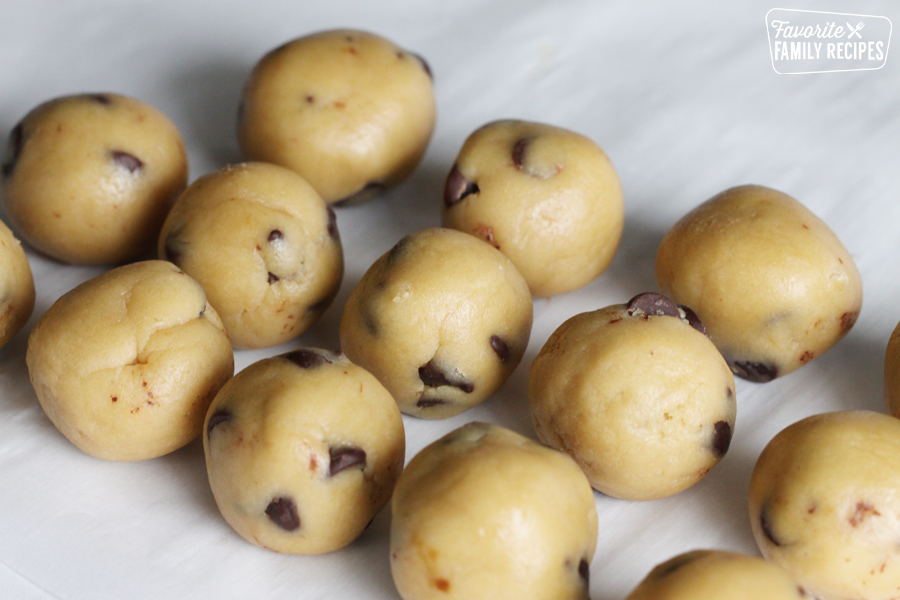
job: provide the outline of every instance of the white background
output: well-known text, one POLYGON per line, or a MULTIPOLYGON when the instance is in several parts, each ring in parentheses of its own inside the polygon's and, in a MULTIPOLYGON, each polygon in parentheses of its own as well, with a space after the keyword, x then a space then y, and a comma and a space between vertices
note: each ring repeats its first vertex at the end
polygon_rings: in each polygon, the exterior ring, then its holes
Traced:
MULTIPOLYGON (((596 495, 601 534, 590 573, 593 600, 620 600, 654 565, 684 550, 705 547, 755 552, 746 507, 748 480, 757 455, 776 432, 804 416, 829 410, 882 408, 883 359, 887 338, 900 317, 900 167, 900 58, 893 49, 879 71, 787 76, 772 70, 765 28, 766 11, 778 7, 883 15, 900 24, 900 5, 891 2, 833 1, 780 3, 695 1, 545 2, 526 0, 415 2, 249 2, 0 1, 0 6, 0 134, 4 135, 35 105, 54 96, 87 91, 121 92, 149 102, 171 117, 185 135, 193 179, 239 158, 234 134, 236 109, 243 80, 259 56, 285 41, 324 28, 357 27, 379 33, 428 58, 436 80, 438 125, 425 159, 408 182, 370 204, 337 211, 348 267, 340 293, 324 318, 297 342, 265 351, 236 353, 237 368, 301 344, 337 348, 337 327, 345 299, 370 264, 405 234, 438 223, 443 181, 466 135, 485 122, 503 117, 544 121, 586 134, 604 147, 621 176, 627 209, 623 240, 610 271, 582 290, 535 304, 535 324, 524 362, 494 398, 463 415, 437 423, 407 418, 408 458, 429 442, 470 420, 488 420, 533 437, 526 404, 528 366, 552 331, 568 317, 656 289, 652 264, 664 231, 692 207, 731 185, 759 183, 792 194, 831 226, 851 252, 864 278, 865 299, 859 323, 839 345, 801 370, 769 384, 737 383, 738 419, 730 452, 702 483, 671 499, 636 504, 596 495)), ((37 286, 37 308, 28 326, 0 351, 0 599, 325 599, 396 599, 386 556, 390 511, 383 511, 363 536, 347 549, 322 557, 282 556, 246 544, 219 516, 207 482, 199 443, 160 459, 134 464, 106 463, 83 454, 62 437, 43 414, 28 381, 24 357, 29 328, 59 295, 103 269, 65 266, 28 251, 37 286)))

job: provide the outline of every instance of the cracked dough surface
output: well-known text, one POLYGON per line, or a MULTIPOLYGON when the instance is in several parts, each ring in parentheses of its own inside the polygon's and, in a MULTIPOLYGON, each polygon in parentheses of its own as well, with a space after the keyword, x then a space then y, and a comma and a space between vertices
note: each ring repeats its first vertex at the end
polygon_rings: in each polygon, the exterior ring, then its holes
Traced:
POLYGON ((59 431, 84 452, 105 460, 134 461, 158 457, 180 448, 198 436, 209 405, 218 389, 233 375, 234 364, 232 350, 215 310, 208 305, 201 286, 169 262, 147 261, 114 269, 86 282, 61 297, 41 318, 29 337, 26 359, 29 374, 42 408, 59 431))
POLYGON ((28 320, 33 311, 35 300, 35 288, 31 268, 20 243, 4 223, 0 220, 0 349, 22 328, 28 320))
POLYGON ((487 399, 509 376, 521 360, 529 339, 533 316, 532 300, 524 280, 509 260, 490 245, 470 235, 449 229, 431 228, 406 236, 370 267, 348 299, 340 326, 341 347, 351 360, 372 372, 392 394, 404 413, 425 418, 445 418, 459 413, 487 399))

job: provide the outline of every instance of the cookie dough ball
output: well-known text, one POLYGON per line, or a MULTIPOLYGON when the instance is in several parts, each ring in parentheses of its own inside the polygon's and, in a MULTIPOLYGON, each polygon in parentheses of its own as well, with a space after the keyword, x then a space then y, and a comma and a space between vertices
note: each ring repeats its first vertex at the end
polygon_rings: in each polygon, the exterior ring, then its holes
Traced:
POLYGON ((813 596, 822 600, 889 600, 897 597, 900 586, 900 524, 900 462, 900 420, 866 410, 815 415, 790 426, 775 436, 760 455, 751 478, 749 497, 750 515, 754 536, 764 556, 783 567, 813 596))
POLYGON ((289 168, 304 176, 327 202, 362 202, 403 181, 412 172, 424 153, 435 124, 435 104, 429 67, 421 57, 400 48, 384 38, 362 31, 337 30, 318 33, 288 42, 265 55, 255 67, 245 86, 238 121, 238 138, 242 150, 247 159, 275 163, 289 168))
POLYGON ((635 297, 626 305, 616 305, 570 318, 551 335, 532 365, 529 380, 529 400, 534 427, 542 442, 568 453, 578 462, 595 489, 614 497, 635 500, 649 500, 671 496, 697 483, 719 462, 729 447, 735 422, 736 410, 734 378, 693 312, 658 294, 646 293, 635 297))
POLYGON ((22 328, 34 310, 35 291, 32 273, 28 260, 19 242, 1 220, 0 223, 0 349, 22 328))
POLYGON ((548 297, 581 288, 607 269, 617 248, 623 228, 623 198, 618 176, 602 149, 585 136, 557 127, 524 121, 504 120, 487 124, 476 131, 467 139, 446 181, 443 202, 442 222, 444 226, 460 230, 482 238, 505 254, 525 278, 534 297, 548 297))
POLYGON ((761 558, 732 552, 713 550, 698 550, 679 555, 653 569, 625 600, 789 600, 808 599, 808 595, 783 569, 761 558))
POLYGON ((404 238, 370 267, 347 301, 340 327, 340 341, 343 350, 351 360, 372 372, 394 396, 402 412, 424 418, 446 418, 460 413, 486 400, 508 378, 522 358, 529 339, 533 313, 532 301, 525 281, 506 257, 489 245, 471 236, 454 230, 433 228, 412 234, 404 238))
POLYGON ((106 460, 133 461, 155 458, 180 448, 200 435, 206 411, 216 393, 234 373, 233 353, 219 318, 208 302, 200 285, 169 262, 147 261, 117 268, 88 281, 62 296, 41 318, 29 337, 26 359, 32 385, 47 416, 70 441, 86 453, 106 460))
POLYGON ((181 267, 201 284, 221 317, 229 337, 236 347, 261 348, 276 345, 297 337, 312 325, 329 305, 337 292, 343 273, 343 256, 334 213, 302 177, 283 167, 260 162, 227 167, 198 179, 181 196, 167 217, 159 238, 159 256, 181 267))
POLYGON ((221 390, 208 411, 204 444, 210 484, 220 511, 228 523, 246 540, 274 551, 293 554, 319 554, 342 548, 354 540, 388 501, 403 466, 405 449, 404 428, 399 410, 388 391, 367 371, 349 362, 343 355, 315 349, 303 349, 257 362, 241 372, 221 390))
POLYGON ((897 325, 892 334, 888 343, 885 358, 885 368, 884 372, 885 384, 885 405, 887 412, 900 419, 900 324, 897 325))
POLYGON ((673 299, 694 309, 735 374, 755 382, 766 382, 795 370, 833 346, 854 325, 862 304, 861 278, 851 257, 831 230, 805 207, 786 194, 765 187, 748 185, 729 189, 697 207, 680 220, 664 237, 656 258, 656 276, 661 290, 673 299))
POLYGON ((592 491, 582 472, 569 457, 501 427, 477 422, 463 426, 425 448, 411 461, 401 477, 392 502, 391 567, 395 585, 404 600, 454 599, 477 600, 587 600, 590 566, 597 540, 597 515, 592 491))
POLYGON ((104 93, 62 97, 47 102, 32 110, 10 133, 7 157, 0 168, 3 204, 12 226, 24 240, 42 252, 61 261, 79 264, 112 264, 124 262, 152 249, 161 225, 172 202, 186 184, 188 171, 186 154, 179 131, 163 114, 145 103, 120 95, 104 93))

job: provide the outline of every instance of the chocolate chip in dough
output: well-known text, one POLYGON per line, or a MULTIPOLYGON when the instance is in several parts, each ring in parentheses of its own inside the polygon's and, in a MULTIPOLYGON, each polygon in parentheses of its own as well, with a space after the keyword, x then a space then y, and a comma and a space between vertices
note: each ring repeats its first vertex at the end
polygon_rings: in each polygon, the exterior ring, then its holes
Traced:
POLYGON ((132 174, 136 173, 142 169, 144 165, 143 161, 131 154, 120 150, 111 150, 110 155, 115 163, 120 167, 127 170, 132 174))
POLYGON ((328 220, 327 230, 329 235, 332 239, 338 239, 338 232, 336 220, 336 215, 334 211, 331 206, 327 206, 328 220))
POLYGON ((299 349, 284 355, 286 359, 294 363, 301 368, 306 369, 314 368, 326 363, 330 364, 333 362, 324 355, 307 349, 299 349))
POLYGON ((510 358, 510 351, 507 343, 500 337, 496 335, 492 335, 490 339, 490 344, 492 348, 498 356, 502 364, 503 363, 507 363, 510 358))
POLYGON ((777 369, 774 365, 770 365, 765 363, 750 361, 729 361, 728 363, 733 373, 741 377, 750 381, 761 383, 769 382, 777 377, 777 369))
POLYGON ((278 241, 284 238, 283 232, 277 229, 273 229, 269 234, 267 238, 268 243, 272 243, 278 241))
POLYGON ((760 513, 759 520, 761 529, 765 537, 774 545, 780 547, 782 544, 774 535, 771 524, 769 521, 768 514, 765 508, 763 508, 760 513))
POLYGON ((712 450, 718 457, 722 457, 727 453, 732 437, 731 425, 725 421, 717 421, 714 426, 714 431, 715 431, 712 444, 712 450))
POLYGON ((265 513, 275 525, 286 531, 294 531, 300 528, 300 519, 296 505, 293 499, 285 497, 280 497, 272 500, 266 508, 265 513))
POLYGON ((450 386, 455 387, 466 393, 472 393, 474 390, 474 384, 464 380, 454 380, 450 378, 431 360, 427 363, 418 369, 419 377, 426 386, 433 387, 450 386))
POLYGON ((480 190, 477 184, 465 178, 459 170, 457 165, 454 164, 446 180, 444 192, 444 203, 447 208, 450 208, 461 201, 468 196, 474 194, 478 194, 480 190))
POLYGON ((581 559, 578 566, 578 570, 579 576, 584 580, 585 586, 589 586, 590 574, 589 562, 585 559, 581 559))
POLYGON ((680 318, 680 314, 676 303, 670 299, 660 294, 649 292, 637 295, 628 302, 627 311, 629 315, 642 314, 646 316, 668 316, 680 318))
POLYGON ((349 468, 359 465, 364 469, 366 465, 366 452, 359 447, 345 446, 343 447, 332 448, 329 450, 330 460, 329 475, 333 477, 340 472, 349 468))
POLYGON ((232 413, 223 409, 219 409, 210 417, 207 426, 207 436, 209 437, 213 429, 220 424, 231 421, 233 417, 232 413))
POLYGON ((682 310, 689 325, 709 338, 710 336, 707 330, 699 318, 693 310, 684 305, 677 305, 682 310))
POLYGON ((524 137, 517 140, 514 145, 512 151, 512 157, 513 165, 519 170, 523 170, 524 162, 524 157, 527 147, 531 141, 531 137, 524 137))

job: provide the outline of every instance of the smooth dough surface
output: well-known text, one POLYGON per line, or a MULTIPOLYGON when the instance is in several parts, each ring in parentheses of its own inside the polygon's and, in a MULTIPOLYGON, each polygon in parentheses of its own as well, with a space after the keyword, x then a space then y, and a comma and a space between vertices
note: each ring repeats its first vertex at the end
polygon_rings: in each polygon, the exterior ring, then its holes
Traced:
POLYGON ((295 338, 311 326, 330 304, 339 287, 343 273, 343 255, 334 213, 302 177, 283 167, 262 163, 245 163, 227 167, 198 179, 180 197, 168 215, 159 237, 159 256, 176 264, 200 283, 222 319, 229 337, 236 347, 261 348, 280 344, 295 338))
POLYGON ((490 123, 478 129, 466 140, 446 181, 442 214, 443 225, 480 237, 503 252, 524 276, 534 297, 547 297, 578 289, 597 277, 610 265, 621 237, 624 210, 621 186, 617 174, 603 150, 587 137, 561 128, 534 122, 504 120, 490 123))
POLYGON ((392 503, 391 568, 395 584, 403 600, 587 600, 590 566, 597 539, 597 515, 592 491, 582 472, 569 457, 501 427, 477 422, 461 427, 426 447, 410 462, 399 480, 392 503))
POLYGON ((727 452, 734 429, 736 410, 734 378, 720 354, 705 334, 692 326, 672 301, 657 294, 642 294, 626 305, 616 305, 570 318, 553 333, 533 363, 529 378, 529 402, 536 433, 544 443, 569 453, 583 469, 594 488, 610 496, 634 500, 648 500, 671 496, 691 486, 704 477, 727 452), (665 305, 672 316, 653 312, 658 306, 641 301, 649 298, 665 305))
POLYGON ((780 567, 759 557, 718 550, 696 550, 679 555, 655 567, 625 600, 788 600, 809 599, 807 593, 780 567))
POLYGON ((341 347, 351 360, 372 372, 391 393, 404 413, 425 418, 447 418, 483 402, 509 377, 523 356, 531 331, 533 308, 527 284, 508 259, 488 244, 472 236, 454 230, 434 228, 420 231, 404 238, 371 266, 347 300, 340 327, 341 347))
POLYGON ((887 412, 895 417, 900 418, 900 322, 893 331, 888 343, 885 355, 884 377, 885 381, 885 405, 887 412))
POLYGON ((149 261, 120 267, 88 281, 65 294, 42 316, 29 337, 26 360, 31 380, 43 410, 58 429, 82 451, 102 459, 124 461, 142 460, 164 455, 189 443, 200 434, 206 410, 216 393, 233 374, 234 365, 232 349, 219 318, 208 303, 200 285, 169 262, 149 261))
POLYGON ((764 187, 749 185, 728 189, 689 212, 664 237, 656 258, 656 277, 662 292, 695 310, 736 375, 762 383, 793 371, 825 352, 848 332, 857 319, 862 303, 862 282, 852 258, 828 226, 797 201, 784 193, 764 187))
POLYGON ((35 300, 35 288, 31 269, 27 258, 19 242, 5 224, 0 220, 0 349, 22 328, 33 312, 35 300))
POLYGON ((215 398, 206 421, 205 450, 209 480, 220 511, 231 526, 248 541, 274 551, 295 554, 318 554, 344 547, 355 539, 388 501, 403 466, 405 451, 404 429, 400 413, 390 394, 373 376, 338 353, 306 348, 257 362, 235 376, 215 398))
POLYGON ((813 596, 822 600, 889 600, 900 597, 900 465, 900 421, 887 415, 866 411, 849 411, 816 415, 799 421, 777 434, 760 455, 751 478, 749 497, 749 510, 754 536, 764 556, 783 567, 813 596))
POLYGON ((176 196, 186 186, 188 171, 186 153, 180 134, 172 122, 157 110, 143 102, 122 95, 103 93, 61 97, 48 101, 33 110, 11 131, 6 159, 1 167, 2 199, 11 225, 24 240, 45 254, 64 262, 80 264, 118 264, 151 251, 165 216, 176 196))
POLYGON ((298 172, 329 202, 362 202, 401 182, 412 172, 424 153, 435 124, 435 104, 430 71, 424 60, 385 39, 367 32, 351 30, 335 30, 317 33, 288 42, 265 55, 255 67, 245 86, 239 116, 238 134, 242 151, 247 159, 279 164, 298 172))

